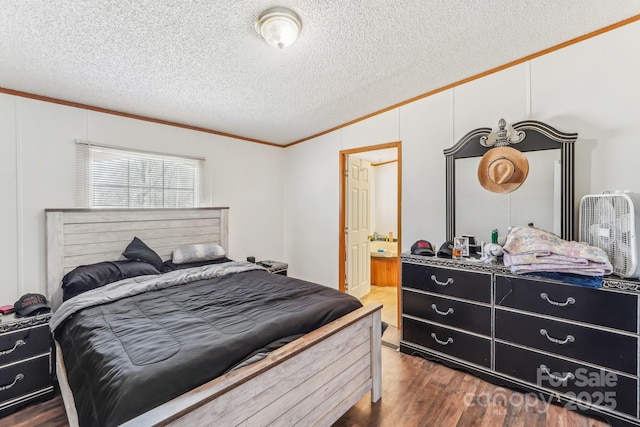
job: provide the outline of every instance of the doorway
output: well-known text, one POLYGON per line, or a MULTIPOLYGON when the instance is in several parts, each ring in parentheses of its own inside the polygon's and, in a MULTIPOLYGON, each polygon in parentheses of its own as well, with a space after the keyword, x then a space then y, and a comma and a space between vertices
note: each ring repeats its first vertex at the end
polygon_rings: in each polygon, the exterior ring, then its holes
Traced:
POLYGON ((401 294, 400 277, 401 219, 401 179, 402 173, 401 142, 397 141, 384 144, 354 148, 340 151, 340 165, 339 262, 339 289, 343 292, 355 294, 363 303, 378 302, 383 304, 382 320, 390 325, 383 337, 383 341, 399 344, 400 335, 400 300, 401 294), (370 164, 368 172, 365 165, 362 169, 361 177, 370 178, 375 182, 369 190, 375 201, 371 203, 362 200, 361 184, 356 183, 354 188, 351 181, 359 170, 355 165, 370 164), (388 194, 376 196, 376 187, 388 188, 389 184, 395 186, 388 194), (370 206, 369 219, 362 219, 362 206, 370 206), (368 282, 363 281, 360 273, 366 268, 368 282), (363 232, 365 236, 365 246, 360 242, 363 232), (389 220, 389 214, 395 214, 393 220, 389 220), (353 287, 349 280, 357 280, 353 287), (385 218, 377 219, 376 213, 385 218), (367 289, 366 293, 362 295, 362 288, 367 289), (384 178, 390 182, 381 183, 384 178), (376 176, 381 180, 377 183, 376 176), (361 254, 366 253, 366 259, 361 254))

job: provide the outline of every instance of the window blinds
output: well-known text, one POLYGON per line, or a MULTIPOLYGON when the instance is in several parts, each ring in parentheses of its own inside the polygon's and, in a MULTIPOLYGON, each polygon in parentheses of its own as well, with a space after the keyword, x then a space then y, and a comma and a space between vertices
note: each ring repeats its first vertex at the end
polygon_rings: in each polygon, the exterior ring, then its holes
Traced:
POLYGON ((201 199, 201 187, 202 171, 204 159, 174 156, 161 154, 133 151, 97 145, 81 141, 76 141, 76 186, 76 198, 78 207, 105 208, 179 208, 198 207, 201 199))

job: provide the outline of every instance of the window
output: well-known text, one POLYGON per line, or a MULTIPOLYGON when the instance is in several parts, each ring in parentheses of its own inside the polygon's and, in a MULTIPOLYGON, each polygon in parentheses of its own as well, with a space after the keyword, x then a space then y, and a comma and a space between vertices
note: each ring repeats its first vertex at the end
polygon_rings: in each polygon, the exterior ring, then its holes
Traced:
POLYGON ((204 159, 131 151, 76 141, 77 145, 77 202, 79 207, 104 208, 175 208, 198 207, 200 200, 202 165, 204 159))

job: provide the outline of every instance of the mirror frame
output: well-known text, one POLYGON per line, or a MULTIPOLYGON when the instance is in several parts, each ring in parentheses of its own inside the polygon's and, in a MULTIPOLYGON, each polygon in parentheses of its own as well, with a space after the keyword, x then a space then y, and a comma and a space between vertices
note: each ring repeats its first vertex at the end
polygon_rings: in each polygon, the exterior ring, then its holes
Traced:
MULTIPOLYGON (((521 142, 509 146, 522 152, 555 149, 561 149, 561 237, 566 240, 573 240, 574 230, 574 144, 578 137, 578 133, 568 133, 560 131, 543 122, 531 120, 525 120, 513 124, 512 127, 517 133, 524 132, 524 138, 521 142)), ((456 192, 455 173, 455 160, 461 158, 480 157, 493 147, 486 147, 480 144, 481 138, 486 137, 492 132, 492 128, 478 128, 469 132, 450 148, 444 150, 446 162, 446 240, 452 240, 455 235, 455 196, 456 192)))

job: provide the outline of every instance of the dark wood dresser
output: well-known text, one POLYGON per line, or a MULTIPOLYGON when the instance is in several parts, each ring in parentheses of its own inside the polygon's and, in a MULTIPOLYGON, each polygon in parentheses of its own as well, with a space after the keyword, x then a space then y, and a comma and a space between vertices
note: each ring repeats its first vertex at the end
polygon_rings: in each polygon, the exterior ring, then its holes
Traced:
POLYGON ((402 337, 400 349, 403 353, 422 356, 455 368, 467 370, 491 382, 530 393, 542 400, 603 417, 612 425, 640 425, 638 394, 640 370, 639 359, 639 309, 640 281, 605 280, 603 288, 597 289, 529 276, 514 275, 501 266, 402 254, 402 337))
POLYGON ((32 401, 43 400, 53 397, 54 391, 54 363, 52 347, 52 338, 49 327, 50 314, 39 315, 31 317, 18 318, 12 314, 7 316, 3 316, 0 322, 0 418, 32 401))

